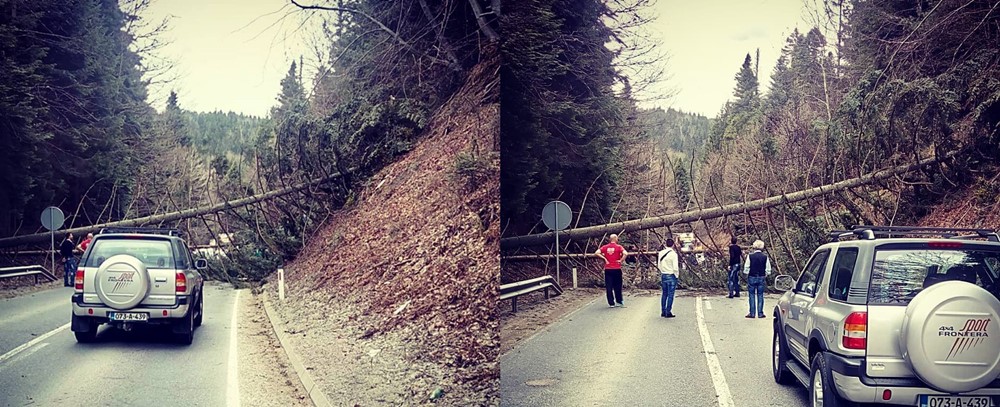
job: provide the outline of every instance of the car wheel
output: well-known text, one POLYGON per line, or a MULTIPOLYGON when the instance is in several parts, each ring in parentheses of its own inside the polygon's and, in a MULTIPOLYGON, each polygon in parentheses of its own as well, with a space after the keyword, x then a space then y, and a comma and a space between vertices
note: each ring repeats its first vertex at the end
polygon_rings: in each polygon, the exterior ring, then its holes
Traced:
POLYGON ((91 343, 96 340, 97 326, 93 326, 90 330, 82 332, 74 332, 77 342, 82 343, 91 343))
POLYGON ((204 309, 203 308, 203 291, 199 296, 198 302, 196 307, 197 311, 197 315, 194 319, 194 326, 199 327, 202 325, 204 309))
POLYGON ((809 390, 811 403, 813 407, 853 407, 857 405, 842 398, 836 390, 831 372, 824 352, 818 352, 813 358, 811 366, 809 390))
POLYGON ((192 315, 194 313, 192 309, 180 320, 175 323, 180 326, 175 331, 178 343, 185 345, 189 345, 193 342, 194 330, 194 319, 192 315))
POLYGON ((780 324, 778 319, 775 319, 773 332, 772 355, 772 371, 775 382, 784 385, 791 384, 794 380, 786 365, 788 358, 787 350, 788 348, 785 339, 780 330, 780 324))

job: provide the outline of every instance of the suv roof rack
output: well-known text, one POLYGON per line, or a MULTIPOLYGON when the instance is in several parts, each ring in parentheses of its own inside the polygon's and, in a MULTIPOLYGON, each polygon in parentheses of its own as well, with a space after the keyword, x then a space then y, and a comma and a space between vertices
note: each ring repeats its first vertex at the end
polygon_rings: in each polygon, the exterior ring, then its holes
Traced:
POLYGON ((182 237, 183 235, 181 230, 173 228, 159 228, 137 227, 107 227, 101 229, 98 234, 123 233, 144 234, 157 234, 162 235, 182 237))
POLYGON ((831 241, 837 241, 845 237, 855 236, 859 239, 874 240, 876 236, 889 238, 896 237, 933 235, 951 239, 964 239, 985 238, 989 241, 1000 242, 1000 236, 995 230, 987 229, 961 228, 924 227, 904 226, 886 226, 864 225, 854 225, 851 230, 835 230, 830 232, 831 241))

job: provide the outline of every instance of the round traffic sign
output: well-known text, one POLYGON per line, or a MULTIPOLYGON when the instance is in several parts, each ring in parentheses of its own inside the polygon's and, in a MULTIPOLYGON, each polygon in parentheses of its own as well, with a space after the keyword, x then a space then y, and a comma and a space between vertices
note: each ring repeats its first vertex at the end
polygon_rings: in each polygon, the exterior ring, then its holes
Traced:
POLYGON ((51 206, 44 209, 41 214, 41 222, 44 227, 49 230, 56 230, 62 227, 65 219, 62 211, 57 207, 51 206))
POLYGON ((551 201, 543 208, 542 215, 543 224, 551 230, 563 230, 569 225, 572 218, 572 214, 571 210, 567 204, 561 201, 551 201))

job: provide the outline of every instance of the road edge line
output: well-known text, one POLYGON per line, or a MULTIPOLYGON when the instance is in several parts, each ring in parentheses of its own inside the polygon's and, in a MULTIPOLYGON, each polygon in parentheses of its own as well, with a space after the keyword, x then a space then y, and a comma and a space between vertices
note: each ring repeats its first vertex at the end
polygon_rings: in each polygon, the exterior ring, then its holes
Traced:
POLYGON ((0 363, 1 363, 15 356, 19 353, 31 347, 40 342, 45 340, 54 335, 70 327, 71 323, 67 323, 35 338, 30 341, 15 348, 0 356, 0 363))
POLYGON ((313 405, 317 407, 331 407, 333 406, 327 396, 320 388, 309 372, 305 367, 300 356, 294 350, 286 333, 282 322, 272 316, 276 315, 271 306, 266 290, 261 294, 266 316, 293 369, 307 393, 313 405))
POLYGON ((711 341, 703 313, 702 296, 696 297, 696 318, 711 377, 716 392, 718 405, 721 407, 734 407, 734 401, 731 392, 727 383, 719 360, 713 345, 711 341))
POLYGON ((238 343, 239 303, 239 299, 241 290, 235 290, 235 294, 231 324, 230 341, 230 346, 228 359, 227 378, 227 407, 240 407, 241 403, 239 388, 238 343))
POLYGON ((516 345, 507 351, 499 355, 497 359, 498 360, 520 348, 533 339, 550 328, 565 321, 574 314, 587 308, 602 297, 598 297, 582 305, 577 309, 570 312, 564 315, 557 320, 541 328, 533 334, 522 340, 516 345))

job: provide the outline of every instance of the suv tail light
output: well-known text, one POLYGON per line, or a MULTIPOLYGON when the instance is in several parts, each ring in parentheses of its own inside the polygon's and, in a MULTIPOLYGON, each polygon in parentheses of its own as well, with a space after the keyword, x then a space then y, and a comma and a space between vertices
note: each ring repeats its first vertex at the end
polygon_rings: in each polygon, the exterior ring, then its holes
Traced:
POLYGON ((854 312, 847 317, 844 323, 844 332, 842 340, 842 345, 848 349, 858 349, 862 350, 866 349, 867 312, 854 312))
POLYGON ((177 272, 175 276, 175 281, 176 293, 181 293, 186 292, 187 287, 186 280, 186 276, 184 272, 177 272))
POLYGON ((75 276, 74 283, 75 287, 74 287, 76 292, 82 292, 84 288, 84 269, 77 269, 75 276))

